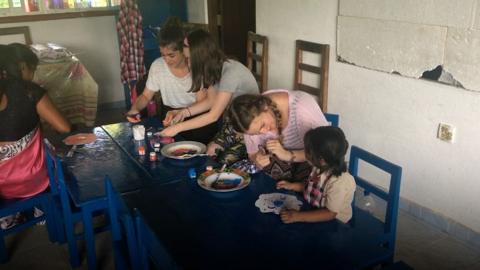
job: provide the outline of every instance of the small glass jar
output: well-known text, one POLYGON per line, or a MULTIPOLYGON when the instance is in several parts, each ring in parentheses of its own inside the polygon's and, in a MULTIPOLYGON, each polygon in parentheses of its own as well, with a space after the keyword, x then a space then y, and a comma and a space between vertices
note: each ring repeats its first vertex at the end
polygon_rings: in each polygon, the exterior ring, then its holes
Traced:
POLYGON ((160 143, 154 143, 154 151, 158 153, 159 151, 160 153, 160 145, 161 147, 160 143))
POLYGON ((156 161, 157 159, 156 153, 154 152, 150 152, 149 157, 150 161, 156 161))
POLYGON ((143 145, 139 145, 141 146, 138 146, 138 153, 140 156, 144 156, 146 152, 145 151, 145 147, 143 145))

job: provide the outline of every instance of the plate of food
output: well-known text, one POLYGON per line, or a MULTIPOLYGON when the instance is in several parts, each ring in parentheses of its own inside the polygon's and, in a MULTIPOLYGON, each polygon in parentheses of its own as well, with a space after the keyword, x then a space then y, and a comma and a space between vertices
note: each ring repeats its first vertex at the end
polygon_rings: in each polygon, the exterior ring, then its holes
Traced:
POLYGON ((197 178, 197 182, 199 186, 209 191, 220 192, 229 192, 239 190, 244 188, 249 185, 251 180, 249 174, 239 169, 226 169, 222 171, 218 169, 206 171, 197 178))
POLYGON ((174 159, 188 159, 197 156, 201 155, 205 155, 206 150, 206 146, 200 142, 190 141, 181 141, 179 142, 175 142, 164 146, 161 150, 161 154, 166 157, 174 159))

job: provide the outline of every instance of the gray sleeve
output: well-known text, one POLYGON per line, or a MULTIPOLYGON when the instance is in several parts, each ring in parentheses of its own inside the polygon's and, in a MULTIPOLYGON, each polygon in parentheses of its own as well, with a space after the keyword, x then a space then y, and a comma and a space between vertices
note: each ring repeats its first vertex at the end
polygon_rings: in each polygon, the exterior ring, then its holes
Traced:
POLYGON ((222 75, 220 82, 213 86, 219 91, 223 91, 232 93, 236 96, 243 94, 250 93, 259 94, 258 86, 253 75, 243 64, 234 60, 229 60, 223 64, 222 75))

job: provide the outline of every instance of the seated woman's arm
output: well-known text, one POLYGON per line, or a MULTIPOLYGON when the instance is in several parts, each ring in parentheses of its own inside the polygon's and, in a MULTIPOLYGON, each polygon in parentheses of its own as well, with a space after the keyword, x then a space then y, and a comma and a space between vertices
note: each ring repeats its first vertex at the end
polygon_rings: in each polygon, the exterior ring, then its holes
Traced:
POLYGON ((139 113, 142 110, 147 107, 148 104, 152 99, 155 93, 155 92, 146 87, 145 86, 144 90, 140 96, 138 96, 135 102, 127 113, 127 115, 131 115, 139 113))
POLYGON ((181 132, 205 126, 212 123, 216 121, 220 118, 231 99, 233 94, 231 92, 221 91, 216 91, 213 87, 209 87, 207 91, 207 98, 201 101, 196 103, 188 108, 190 115, 196 115, 208 111, 208 112, 188 120, 171 126, 165 129, 161 132, 161 136, 174 136, 181 132))
POLYGON ((71 126, 70 124, 57 109, 50 99, 46 93, 38 102, 36 106, 36 109, 39 116, 52 126, 55 130, 61 133, 67 133, 71 131, 71 126))

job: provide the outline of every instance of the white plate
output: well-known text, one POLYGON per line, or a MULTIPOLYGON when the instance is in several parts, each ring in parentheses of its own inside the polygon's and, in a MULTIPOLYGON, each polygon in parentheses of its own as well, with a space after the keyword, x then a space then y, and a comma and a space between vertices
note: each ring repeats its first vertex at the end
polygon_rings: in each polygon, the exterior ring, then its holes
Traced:
POLYGON ((199 186, 207 190, 217 192, 227 192, 239 190, 244 188, 249 185, 250 181, 250 175, 240 170, 236 169, 230 172, 218 172, 217 170, 211 171, 207 171, 203 173, 197 178, 197 182, 199 186))
POLYGON ((161 149, 161 154, 166 157, 174 159, 180 159, 178 160, 188 159, 192 158, 192 155, 188 155, 184 156, 180 155, 175 155, 174 152, 177 151, 181 151, 181 149, 189 150, 190 152, 188 153, 197 154, 202 154, 206 152, 206 146, 203 144, 199 142, 191 141, 180 141, 182 142, 177 142, 166 145, 161 149))

